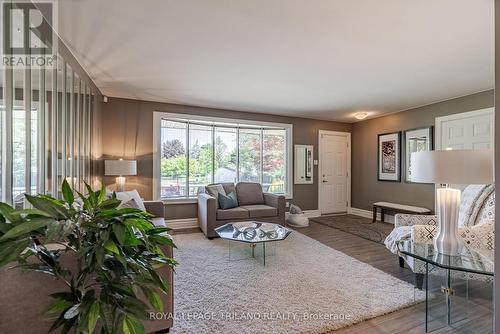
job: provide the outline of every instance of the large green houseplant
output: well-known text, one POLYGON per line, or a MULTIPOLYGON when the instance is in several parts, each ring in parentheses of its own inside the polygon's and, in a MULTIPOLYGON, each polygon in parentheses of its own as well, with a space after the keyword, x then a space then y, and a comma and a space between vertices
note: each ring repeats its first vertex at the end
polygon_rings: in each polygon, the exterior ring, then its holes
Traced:
POLYGON ((167 234, 168 228, 155 228, 148 213, 133 208, 119 208, 120 202, 114 195, 107 199, 105 189, 94 191, 86 184, 87 195, 74 192, 65 180, 62 186, 62 201, 46 195, 26 196, 33 209, 16 210, 5 203, 0 203, 0 266, 10 265, 55 276, 67 285, 67 289, 51 295, 54 301, 46 312, 55 315, 51 331, 62 326, 62 332, 91 333, 98 330, 102 333, 145 333, 140 320, 147 319, 149 306, 141 300, 147 299, 153 308, 162 312, 163 307, 160 295, 168 292, 167 282, 154 270, 161 266, 175 267, 175 259, 166 257, 159 246, 174 246, 167 234), (66 268, 59 259, 66 255, 73 256, 77 267, 66 268), (139 298, 140 294, 147 298, 139 298))

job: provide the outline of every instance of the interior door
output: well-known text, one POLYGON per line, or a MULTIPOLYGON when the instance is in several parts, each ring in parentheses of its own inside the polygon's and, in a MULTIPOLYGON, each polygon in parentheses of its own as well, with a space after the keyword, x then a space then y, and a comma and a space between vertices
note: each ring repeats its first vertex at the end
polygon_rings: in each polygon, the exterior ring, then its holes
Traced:
POLYGON ((346 136, 339 135, 321 134, 321 149, 320 156, 321 166, 319 182, 320 182, 320 206, 321 214, 336 213, 347 212, 348 202, 347 194, 348 190, 347 158, 348 156, 348 141, 346 136))
MULTIPOLYGON (((494 150, 494 108, 489 108, 474 111, 455 114, 436 118, 436 150, 455 149, 466 149, 470 150, 485 149, 494 150)), ((451 185, 453 188, 464 189, 467 185, 451 185)))
POLYGON ((475 111, 462 113, 436 118, 436 150, 455 149, 493 149, 494 123, 494 108, 489 108, 475 111))

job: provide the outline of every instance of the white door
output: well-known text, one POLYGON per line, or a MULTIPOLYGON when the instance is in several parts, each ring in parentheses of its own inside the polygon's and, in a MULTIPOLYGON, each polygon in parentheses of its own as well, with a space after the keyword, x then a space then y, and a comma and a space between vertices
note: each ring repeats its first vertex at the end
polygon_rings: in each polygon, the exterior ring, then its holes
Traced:
MULTIPOLYGON (((436 126, 436 143, 435 150, 456 149, 467 149, 471 150, 482 149, 494 150, 494 108, 489 108, 474 111, 455 114, 436 118, 435 122, 436 126)), ((451 185, 453 188, 464 189, 467 185, 451 185)))
POLYGON ((320 208, 321 214, 336 213, 347 212, 348 202, 348 149, 348 137, 344 135, 320 134, 320 153, 321 169, 319 174, 320 200, 320 208))
POLYGON ((455 149, 493 149, 494 127, 494 108, 488 108, 475 111, 456 114, 436 118, 436 150, 455 149))

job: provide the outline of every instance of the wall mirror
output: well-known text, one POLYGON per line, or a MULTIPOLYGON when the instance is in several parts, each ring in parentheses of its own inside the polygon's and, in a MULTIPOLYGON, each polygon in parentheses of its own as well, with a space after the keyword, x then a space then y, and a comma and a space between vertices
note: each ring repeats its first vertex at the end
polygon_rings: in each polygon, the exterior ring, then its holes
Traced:
POLYGON ((294 184, 313 184, 313 145, 294 145, 294 184))

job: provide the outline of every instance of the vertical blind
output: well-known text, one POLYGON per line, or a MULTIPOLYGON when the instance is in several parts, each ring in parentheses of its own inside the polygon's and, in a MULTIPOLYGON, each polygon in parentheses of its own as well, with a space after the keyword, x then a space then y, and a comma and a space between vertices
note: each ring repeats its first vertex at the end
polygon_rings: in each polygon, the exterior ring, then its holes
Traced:
MULTIPOLYGON (((0 176, 0 200, 22 208, 25 204, 24 194, 46 193, 59 198, 61 185, 64 179, 68 180, 77 190, 83 190, 83 181, 90 182, 93 171, 91 161, 92 121, 96 106, 96 93, 92 85, 86 80, 82 78, 83 74, 70 66, 70 62, 58 52, 54 67, 0 67, 0 176)), ((12 33, 7 32, 3 35, 12 38, 12 33)))

